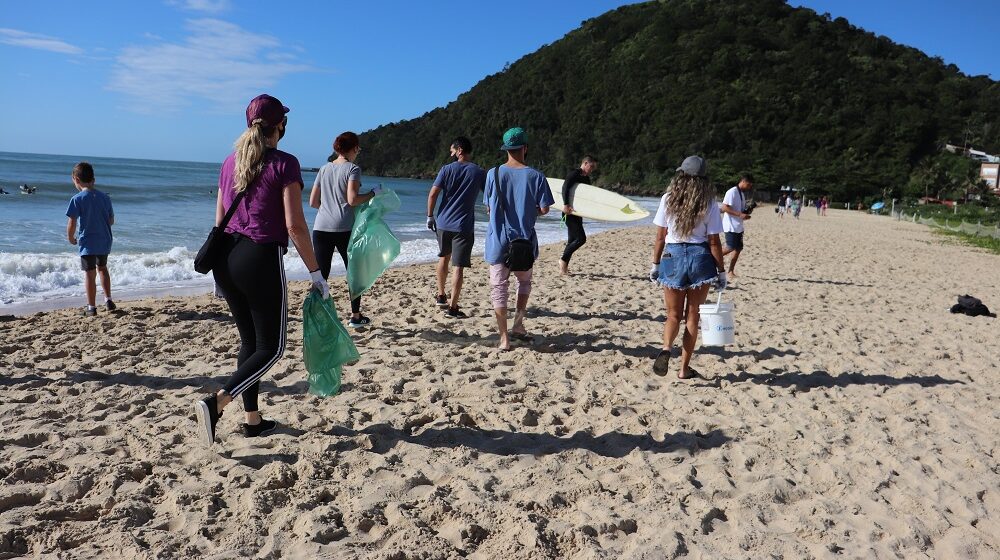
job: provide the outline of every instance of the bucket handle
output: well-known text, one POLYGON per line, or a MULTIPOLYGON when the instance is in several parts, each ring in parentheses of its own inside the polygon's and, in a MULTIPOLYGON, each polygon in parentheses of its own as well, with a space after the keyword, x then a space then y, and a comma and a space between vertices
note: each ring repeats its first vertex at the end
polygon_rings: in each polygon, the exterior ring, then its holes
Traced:
POLYGON ((715 308, 714 313, 718 314, 721 306, 721 304, 722 296, 725 290, 725 289, 719 291, 718 295, 718 299, 715 308))

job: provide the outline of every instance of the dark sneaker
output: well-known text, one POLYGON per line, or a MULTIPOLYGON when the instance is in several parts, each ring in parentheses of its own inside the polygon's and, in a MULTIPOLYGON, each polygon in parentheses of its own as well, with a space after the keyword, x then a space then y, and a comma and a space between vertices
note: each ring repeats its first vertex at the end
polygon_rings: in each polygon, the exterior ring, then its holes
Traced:
POLYGON ((114 311, 117 309, 117 305, 111 300, 109 298, 106 302, 106 308, 108 312, 114 311))
POLYGON ((462 311, 456 307, 449 307, 445 313, 448 317, 462 319, 469 317, 462 311))
POLYGON ((216 395, 212 395, 204 399, 196 401, 194 404, 198 425, 199 433, 206 444, 210 446, 214 443, 215 437, 215 429, 218 421, 222 414, 217 411, 217 399, 216 395))
POLYGON ((97 312, 97 311, 96 307, 87 305, 89 306, 84 307, 83 313, 84 316, 96 316, 97 312))
POLYGON ((243 424, 243 430, 245 437, 250 438, 266 435, 274 431, 277 426, 277 422, 269 419, 262 418, 260 423, 256 425, 243 424))
POLYGON ((356 319, 352 317, 349 322, 349 326, 353 328, 358 328, 366 326, 370 324, 371 322, 370 318, 363 316, 356 319))
POLYGON ((441 295, 437 296, 436 301, 436 305, 440 308, 446 308, 450 305, 449 304, 445 295, 441 295))

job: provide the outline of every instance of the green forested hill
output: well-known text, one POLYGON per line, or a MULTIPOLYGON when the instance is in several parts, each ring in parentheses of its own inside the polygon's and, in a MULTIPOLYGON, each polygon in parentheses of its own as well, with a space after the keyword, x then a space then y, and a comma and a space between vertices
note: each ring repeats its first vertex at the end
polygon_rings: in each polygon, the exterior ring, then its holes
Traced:
POLYGON ((708 158, 714 180, 731 183, 740 170, 753 171, 760 186, 796 184, 829 192, 838 200, 850 200, 890 188, 901 194, 913 173, 928 166, 925 160, 945 141, 961 142, 967 139, 990 152, 1000 152, 1000 84, 986 77, 969 77, 941 60, 808 9, 793 8, 779 0, 662 0, 623 7, 583 23, 580 28, 488 77, 446 106, 414 119, 382 126, 361 135, 366 149, 361 164, 367 173, 394 176, 432 176, 446 160, 448 142, 459 133, 469 136, 477 147, 477 161, 484 166, 497 163, 501 133, 510 126, 522 126, 529 132, 529 161, 551 176, 562 176, 585 152, 597 156, 602 166, 597 183, 635 193, 659 193, 683 156, 696 152, 708 158))

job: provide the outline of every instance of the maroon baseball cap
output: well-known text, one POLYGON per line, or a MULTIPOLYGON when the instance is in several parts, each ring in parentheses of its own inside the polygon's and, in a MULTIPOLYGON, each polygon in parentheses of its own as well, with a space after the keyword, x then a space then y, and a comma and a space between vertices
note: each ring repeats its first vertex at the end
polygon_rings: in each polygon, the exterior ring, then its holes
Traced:
POLYGON ((250 127, 255 119, 262 118, 267 126, 275 126, 281 122, 285 115, 291 110, 282 104, 277 98, 266 94, 261 94, 253 99, 248 106, 246 112, 247 122, 247 126, 250 127))

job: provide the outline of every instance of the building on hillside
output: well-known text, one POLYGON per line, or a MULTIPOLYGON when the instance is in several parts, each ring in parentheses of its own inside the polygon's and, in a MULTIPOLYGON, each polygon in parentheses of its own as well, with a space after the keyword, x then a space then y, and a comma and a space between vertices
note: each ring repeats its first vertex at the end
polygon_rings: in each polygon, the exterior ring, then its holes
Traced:
POLYGON ((1000 194, 1000 163, 982 163, 980 169, 980 178, 996 193, 1000 194))
POLYGON ((987 163, 1000 163, 1000 156, 991 155, 979 150, 969 149, 968 152, 968 157, 974 160, 987 163))
POLYGON ((1000 156, 992 155, 970 147, 968 148, 950 144, 945 144, 944 151, 954 154, 963 155, 969 158, 980 162, 989 163, 1000 163, 1000 156))

